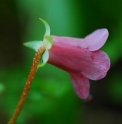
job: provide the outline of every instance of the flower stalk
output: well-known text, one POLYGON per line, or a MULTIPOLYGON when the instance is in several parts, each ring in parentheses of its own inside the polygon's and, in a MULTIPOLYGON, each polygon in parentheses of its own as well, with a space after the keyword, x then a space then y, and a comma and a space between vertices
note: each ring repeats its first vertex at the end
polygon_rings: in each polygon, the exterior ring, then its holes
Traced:
POLYGON ((31 85, 33 80, 38 67, 39 62, 42 57, 42 56, 46 49, 46 45, 44 43, 43 46, 41 46, 38 50, 35 55, 31 69, 27 80, 26 83, 25 87, 23 91, 17 106, 13 115, 10 119, 11 120, 7 123, 10 124, 15 124, 16 121, 23 107, 29 91, 31 85))

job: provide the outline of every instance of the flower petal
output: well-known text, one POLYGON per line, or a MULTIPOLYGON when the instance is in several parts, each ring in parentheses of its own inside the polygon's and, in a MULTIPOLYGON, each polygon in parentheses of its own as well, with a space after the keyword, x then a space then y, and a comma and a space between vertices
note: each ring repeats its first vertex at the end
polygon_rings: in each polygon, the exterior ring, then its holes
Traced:
POLYGON ((77 94, 80 98, 85 99, 89 96, 90 86, 89 80, 81 74, 77 73, 70 73, 71 77, 74 87, 75 90, 77 94))
POLYGON ((81 48, 86 48, 90 51, 94 51, 99 49, 103 46, 107 39, 109 34, 107 29, 99 29, 95 31, 94 32, 87 36, 83 39, 84 38, 77 38, 67 37, 63 37, 53 36, 54 42, 58 42, 61 46, 67 45, 69 46, 73 46, 81 48))
POLYGON ((96 51, 90 52, 91 60, 92 61, 88 63, 84 68, 82 72, 83 75, 92 80, 98 80, 104 78, 106 76, 108 69, 109 71, 110 65, 110 60, 107 54, 104 52, 100 50, 98 50, 96 51))
POLYGON ((61 68, 67 71, 68 72, 76 72, 81 73, 86 77, 92 80, 98 80, 104 77, 105 77, 106 74, 110 67, 110 60, 107 54, 99 50, 95 51, 88 51, 88 49, 83 49, 79 47, 69 45, 65 45, 68 44, 65 40, 63 43, 62 38, 62 36, 60 40, 60 37, 54 37, 54 44, 50 50, 49 63, 61 68), (58 43, 58 41, 56 40, 62 41, 62 44, 58 43))
MULTIPOLYGON (((49 61, 48 61, 49 63, 61 68, 69 72, 70 70, 70 72, 73 71, 81 73, 81 72, 84 68, 84 67, 88 65, 88 67, 91 63, 91 60, 89 52, 87 49, 83 49, 75 46, 66 45, 68 44, 64 41, 64 42, 61 43, 63 44, 58 43, 58 42, 55 38, 54 42, 54 45, 52 47, 49 51, 50 52, 49 61)), ((60 36, 58 39, 61 40, 62 38, 60 39, 60 36)), ((58 37, 54 37, 56 38, 58 37)))
POLYGON ((61 45, 59 46, 63 48, 64 47, 81 47, 81 43, 84 42, 85 42, 85 40, 80 38, 66 37, 64 37, 60 36, 62 37, 58 36, 53 36, 53 38, 54 44, 61 45))
POLYGON ((103 46, 107 39, 109 34, 107 29, 101 29, 94 31, 94 32, 87 36, 86 36, 84 40, 86 40, 82 42, 81 45, 82 48, 88 48, 89 51, 94 51, 99 49, 103 46))

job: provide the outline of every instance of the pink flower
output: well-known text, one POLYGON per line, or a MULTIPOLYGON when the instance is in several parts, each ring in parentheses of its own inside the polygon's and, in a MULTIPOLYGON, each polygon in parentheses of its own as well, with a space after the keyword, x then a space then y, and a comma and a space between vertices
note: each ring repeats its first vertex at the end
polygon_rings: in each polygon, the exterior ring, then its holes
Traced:
POLYGON ((88 98, 90 89, 90 86, 89 79, 93 80, 97 80, 101 79, 105 77, 110 67, 110 60, 107 54, 99 49, 103 46, 106 41, 108 37, 108 30, 106 29, 100 29, 93 32, 93 33, 87 36, 83 39, 76 38, 64 37, 53 36, 53 43, 52 47, 49 51, 49 58, 48 63, 52 64, 66 71, 70 74, 72 82, 73 82, 74 88, 79 97, 84 99, 88 98))
POLYGON ((25 43, 24 45, 33 49, 34 49, 37 53, 40 48, 43 48, 45 50, 42 55, 41 62, 38 66, 39 67, 40 67, 44 66, 47 62, 61 68, 69 73, 71 77, 75 90, 79 97, 85 99, 89 97, 89 93, 90 89, 89 79, 93 80, 97 80, 101 79, 105 77, 110 67, 110 60, 107 54, 100 50, 99 49, 103 46, 106 41, 108 37, 108 30, 106 29, 100 29, 95 31, 91 34, 87 36, 83 39, 66 37, 51 36, 50 33, 50 28, 47 22, 44 20, 40 18, 40 20, 44 23, 46 30, 43 41, 38 41, 25 43))

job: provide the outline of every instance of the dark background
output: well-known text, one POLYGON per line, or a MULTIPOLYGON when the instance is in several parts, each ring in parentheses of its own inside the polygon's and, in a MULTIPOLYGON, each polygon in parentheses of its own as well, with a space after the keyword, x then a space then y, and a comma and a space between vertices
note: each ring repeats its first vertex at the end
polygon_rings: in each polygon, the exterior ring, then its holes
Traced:
POLYGON ((13 113, 19 99, 27 78, 33 59, 35 52, 32 50, 24 47, 23 44, 25 42, 35 40, 42 40, 45 29, 43 24, 38 18, 42 18, 48 22, 51 28, 51 34, 55 35, 64 36, 68 36, 77 37, 81 38, 87 35, 93 31, 100 28, 107 28, 109 31, 109 37, 106 43, 102 49, 104 51, 108 54, 111 60, 111 67, 106 77, 99 81, 91 81, 91 93, 94 99, 90 102, 84 102, 82 99, 78 98, 73 89, 69 75, 65 72, 53 66, 48 64, 42 68, 39 69, 34 80, 26 102, 22 111, 17 121, 17 124, 86 124, 121 124, 122 122, 122 62, 122 1, 118 0, 50 0, 1 0, 0 3, 0 124, 6 124, 13 113))

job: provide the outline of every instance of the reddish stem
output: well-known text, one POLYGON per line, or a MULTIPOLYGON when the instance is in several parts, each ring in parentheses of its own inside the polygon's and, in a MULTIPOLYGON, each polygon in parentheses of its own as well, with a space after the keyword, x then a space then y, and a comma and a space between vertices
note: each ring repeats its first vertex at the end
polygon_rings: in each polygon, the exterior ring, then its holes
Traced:
POLYGON ((35 58, 34 58, 32 66, 27 80, 26 83, 25 87, 21 96, 20 101, 19 101, 17 106, 13 115, 8 123, 9 124, 14 124, 16 122, 17 118, 19 115, 22 109, 27 96, 31 85, 35 75, 38 65, 39 61, 42 57, 42 55, 44 52, 46 48, 45 45, 41 47, 40 47, 36 53, 35 56, 35 58))

